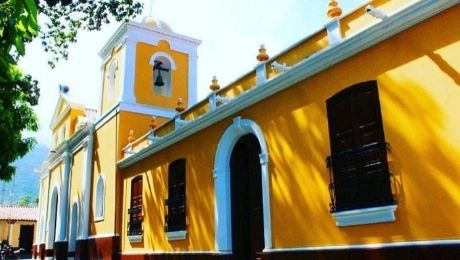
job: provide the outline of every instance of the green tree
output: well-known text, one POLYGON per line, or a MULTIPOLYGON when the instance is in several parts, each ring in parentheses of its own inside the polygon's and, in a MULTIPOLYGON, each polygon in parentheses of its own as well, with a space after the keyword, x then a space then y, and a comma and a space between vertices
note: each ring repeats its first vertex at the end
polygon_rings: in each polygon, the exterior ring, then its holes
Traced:
POLYGON ((54 67, 56 62, 62 58, 67 60, 69 44, 77 41, 78 30, 99 30, 104 23, 109 23, 111 18, 121 21, 130 19, 142 11, 142 6, 138 1, 128 0, 72 1, 68 0, 55 1, 49 0, 44 1, 34 0, 0 0, 0 150, 0 180, 10 181, 15 172, 15 168, 10 164, 31 150, 36 141, 32 138, 23 136, 23 131, 38 131, 37 118, 33 111, 33 106, 37 105, 40 93, 37 82, 29 75, 25 75, 17 64, 21 56, 25 55, 27 43, 39 36, 45 51, 51 53, 52 57, 49 61, 50 66, 54 67), (39 29, 38 17, 43 20, 39 29))
POLYGON ((30 206, 31 202, 32 204, 33 199, 31 195, 26 195, 24 196, 23 196, 19 199, 18 204, 19 206, 23 207, 30 206))

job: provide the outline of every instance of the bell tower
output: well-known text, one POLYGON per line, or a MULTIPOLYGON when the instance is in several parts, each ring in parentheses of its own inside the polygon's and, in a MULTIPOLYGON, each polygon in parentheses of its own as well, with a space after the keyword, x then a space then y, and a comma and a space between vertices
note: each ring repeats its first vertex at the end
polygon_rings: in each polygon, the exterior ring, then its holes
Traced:
POLYGON ((169 118, 173 117, 176 112, 174 109, 178 99, 182 99, 186 108, 197 102, 197 48, 202 41, 173 32, 168 24, 160 20, 147 16, 141 22, 131 21, 120 26, 102 49, 99 54, 103 61, 103 79, 100 112, 104 115, 116 107, 120 110, 169 118))

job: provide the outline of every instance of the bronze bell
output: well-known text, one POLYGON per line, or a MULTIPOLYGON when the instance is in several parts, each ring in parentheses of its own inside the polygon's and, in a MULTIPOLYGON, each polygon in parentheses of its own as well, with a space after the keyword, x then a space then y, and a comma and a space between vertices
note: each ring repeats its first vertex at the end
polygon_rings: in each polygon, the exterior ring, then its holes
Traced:
POLYGON ((157 68, 158 74, 155 81, 154 85, 160 87, 165 85, 163 79, 161 75, 161 71, 162 70, 158 69, 157 68))

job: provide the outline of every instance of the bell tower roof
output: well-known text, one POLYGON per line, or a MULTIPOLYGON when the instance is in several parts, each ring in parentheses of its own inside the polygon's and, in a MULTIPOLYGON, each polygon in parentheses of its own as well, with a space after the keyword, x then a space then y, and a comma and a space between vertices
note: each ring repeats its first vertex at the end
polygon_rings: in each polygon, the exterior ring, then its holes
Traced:
POLYGON ((164 31, 169 32, 173 32, 170 26, 165 22, 163 20, 157 19, 149 15, 150 16, 146 16, 142 19, 142 23, 150 27, 158 29, 164 31))

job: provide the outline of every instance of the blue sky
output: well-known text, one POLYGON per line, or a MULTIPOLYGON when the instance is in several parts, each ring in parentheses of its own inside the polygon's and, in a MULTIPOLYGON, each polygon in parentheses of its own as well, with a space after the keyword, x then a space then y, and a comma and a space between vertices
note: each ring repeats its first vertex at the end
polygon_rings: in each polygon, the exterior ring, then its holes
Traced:
MULTIPOLYGON (((167 22, 174 32, 196 38, 203 41, 198 50, 198 91, 199 99, 204 98, 209 92, 209 85, 213 75, 217 75, 222 87, 236 79, 241 75, 253 69, 257 62, 255 58, 259 45, 265 44, 269 54, 274 55, 324 26, 328 21, 326 14, 329 0, 282 0, 156 0, 152 9, 153 16, 167 22)), ((47 64, 47 54, 43 52, 40 43, 36 41, 27 46, 27 54, 19 64, 39 82, 41 90, 40 102, 36 109, 40 122, 40 130, 33 134, 40 143, 48 146, 51 142, 50 122, 58 97, 58 85, 63 84, 70 86, 70 93, 85 104, 97 108, 99 93, 101 86, 101 61, 97 53, 120 24, 113 23, 105 27, 102 31, 81 33, 77 43, 71 47, 69 59, 59 63, 56 69, 50 69, 47 64)), ((339 0, 340 5, 345 13, 370 1, 362 0, 339 0)), ((140 19, 149 12, 150 0, 143 0, 146 4, 143 14, 136 19, 140 19)))

